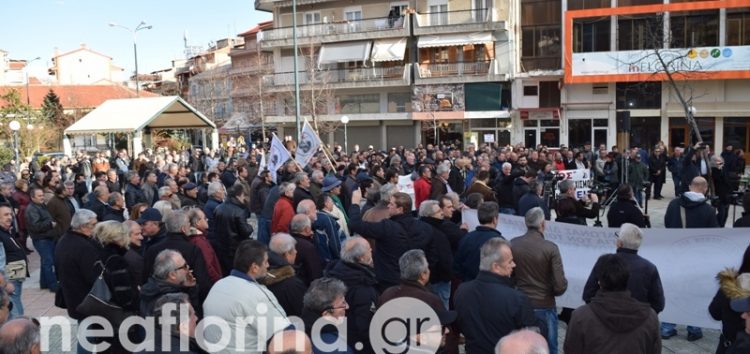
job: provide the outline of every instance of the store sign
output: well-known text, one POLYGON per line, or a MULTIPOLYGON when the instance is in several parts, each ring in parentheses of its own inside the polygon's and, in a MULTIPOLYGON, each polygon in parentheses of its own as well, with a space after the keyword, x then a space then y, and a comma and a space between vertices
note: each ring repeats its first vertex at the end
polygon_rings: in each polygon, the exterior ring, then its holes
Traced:
MULTIPOLYGON (((750 66, 750 46, 739 46, 717 47, 702 47, 686 49, 665 49, 660 51, 660 55, 670 66, 669 71, 687 73, 696 72, 746 71, 750 66)), ((572 76, 580 76, 622 74, 643 74, 664 72, 664 68, 653 50, 639 50, 633 51, 578 53, 572 53, 572 76)))

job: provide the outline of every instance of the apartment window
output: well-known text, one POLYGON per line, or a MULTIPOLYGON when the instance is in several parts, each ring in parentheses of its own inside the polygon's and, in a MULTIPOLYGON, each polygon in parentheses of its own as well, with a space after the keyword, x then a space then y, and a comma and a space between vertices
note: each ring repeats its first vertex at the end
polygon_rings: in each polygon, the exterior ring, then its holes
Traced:
POLYGON ((560 41, 561 35, 561 30, 559 26, 524 26, 522 33, 523 57, 541 57, 560 56, 561 52, 561 45, 560 41))
POLYGON ((350 95, 340 96, 338 99, 338 104, 340 107, 340 112, 336 113, 350 113, 354 114, 359 113, 379 113, 380 99, 379 94, 369 94, 365 95, 350 95))
POLYGON ((524 86, 523 88, 523 92, 524 96, 538 96, 538 86, 534 86, 524 86))
POLYGON ((307 25, 313 24, 317 24, 321 23, 321 13, 319 12, 308 12, 304 14, 304 24, 307 25))
POLYGON ((603 18, 590 18, 574 22, 573 35, 573 46, 574 52, 598 52, 610 50, 610 20, 608 16, 603 18))
POLYGON ((388 93, 388 112, 392 113, 411 112, 411 94, 407 92, 403 93, 388 93))
POLYGON ((650 16, 646 17, 640 16, 620 16, 618 20, 618 50, 638 50, 652 48, 660 48, 663 40, 662 17, 661 15, 658 16, 650 16))
POLYGON ((616 87, 617 92, 616 109, 657 109, 661 107, 661 82, 637 82, 635 83, 617 83, 616 87))
POLYGON ((521 23, 527 25, 542 25, 561 24, 561 18, 562 14, 561 9, 561 2, 558 0, 545 1, 533 0, 523 0, 522 7, 522 18, 521 23))
POLYGON ((693 47, 714 46, 719 44, 719 15, 718 11, 708 11, 710 12, 683 14, 685 13, 672 13, 670 17, 671 40, 670 45, 671 48, 686 48, 693 47))
POLYGON ((349 23, 350 30, 355 31, 360 31, 362 26, 361 21, 363 17, 362 15, 362 11, 361 7, 357 6, 358 7, 349 7, 345 8, 344 13, 344 17, 349 23))
POLYGON ((437 25, 445 25, 449 24, 448 17, 448 6, 447 2, 441 2, 430 3, 428 8, 429 10, 430 25, 434 26, 437 25))
POLYGON ((450 54, 451 47, 440 47, 435 49, 433 53, 434 55, 433 59, 433 63, 447 63, 449 62, 450 54))
POLYGON ((560 94, 559 83, 556 81, 549 81, 545 82, 539 82, 539 107, 542 108, 556 107, 560 107, 560 94))
POLYGON ((750 12, 746 12, 742 13, 731 13, 727 14, 726 35, 726 45, 733 46, 750 45, 750 12))
POLYGON ((590 9, 597 8, 609 8, 611 4, 610 5, 610 0, 569 0, 567 9, 570 10, 590 9))
POLYGON ((477 22, 484 22, 489 20, 488 16, 489 14, 489 10, 491 7, 490 0, 473 0, 472 3, 474 20, 477 22))

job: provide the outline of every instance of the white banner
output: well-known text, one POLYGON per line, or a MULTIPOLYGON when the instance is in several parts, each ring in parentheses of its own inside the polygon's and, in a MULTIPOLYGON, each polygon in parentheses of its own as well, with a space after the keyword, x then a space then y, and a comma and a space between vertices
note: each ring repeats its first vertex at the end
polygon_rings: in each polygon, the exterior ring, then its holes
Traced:
POLYGON ((277 180, 277 170, 290 158, 290 154, 283 144, 276 135, 274 132, 271 145, 269 152, 269 157, 267 162, 269 170, 275 183, 277 180))
POLYGON ((298 145, 296 150, 295 159, 300 166, 304 168, 309 162, 320 146, 321 142, 318 136, 307 121, 305 120, 298 145))
POLYGON ((398 183, 397 187, 399 192, 407 193, 411 198, 412 202, 412 210, 415 210, 415 201, 414 182, 411 178, 411 175, 402 175, 404 176, 399 176, 398 183))
MULTIPOLYGON (((587 169, 576 169, 572 170, 565 170, 557 171, 558 178, 562 177, 562 180, 571 180, 575 183, 576 193, 576 199, 580 199, 589 192, 590 188, 592 185, 593 181, 591 177, 591 170, 587 169)), ((559 195, 559 190, 555 188, 555 195, 559 195)))
MULTIPOLYGON (((710 317, 708 307, 718 289, 716 274, 727 267, 739 267, 745 250, 748 246, 748 233, 730 229, 647 229, 643 230, 644 238, 638 254, 655 264, 659 271, 666 300, 665 310, 659 316, 660 320, 680 324, 719 329, 721 324, 710 317)), ((576 308, 583 305, 582 296, 585 283, 596 261, 602 254, 616 252, 614 228, 601 228, 552 222, 546 223, 545 238, 557 244, 561 252, 568 288, 565 294, 557 298, 558 306, 576 308)), ((523 217, 501 214, 497 228, 508 241, 527 232, 523 217)), ((476 210, 463 211, 463 221, 469 225, 469 230, 473 230, 478 224, 476 210)))
MULTIPOLYGON (((686 49, 673 49, 661 50, 661 54, 670 65, 670 71, 698 72, 714 72, 740 70, 746 70, 750 65, 750 46, 732 46, 720 47, 702 47, 686 49)), ((572 53, 572 76, 649 73, 664 72, 664 70, 652 50, 637 50, 633 51, 572 53)))

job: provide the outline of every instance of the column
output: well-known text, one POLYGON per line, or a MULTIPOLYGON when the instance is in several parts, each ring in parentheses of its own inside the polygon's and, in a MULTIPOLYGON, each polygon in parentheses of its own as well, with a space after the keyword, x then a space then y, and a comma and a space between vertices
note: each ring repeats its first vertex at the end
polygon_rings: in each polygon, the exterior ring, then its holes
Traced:
POLYGON ((219 134, 217 129, 212 129, 211 136, 211 150, 214 151, 218 149, 219 145, 219 134))
POLYGON ((142 130, 138 130, 133 134, 132 145, 132 155, 134 159, 140 153, 143 151, 143 132, 142 130))

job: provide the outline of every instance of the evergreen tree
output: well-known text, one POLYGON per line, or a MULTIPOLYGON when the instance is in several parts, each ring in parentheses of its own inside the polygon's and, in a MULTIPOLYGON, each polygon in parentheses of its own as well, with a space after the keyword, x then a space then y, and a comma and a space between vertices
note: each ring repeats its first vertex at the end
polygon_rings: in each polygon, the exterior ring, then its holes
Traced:
POLYGON ((50 89, 44 99, 42 107, 42 114, 45 119, 50 122, 56 125, 59 121, 63 119, 63 108, 60 102, 59 98, 54 91, 55 90, 50 89))

